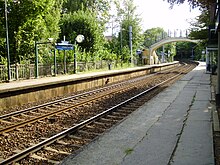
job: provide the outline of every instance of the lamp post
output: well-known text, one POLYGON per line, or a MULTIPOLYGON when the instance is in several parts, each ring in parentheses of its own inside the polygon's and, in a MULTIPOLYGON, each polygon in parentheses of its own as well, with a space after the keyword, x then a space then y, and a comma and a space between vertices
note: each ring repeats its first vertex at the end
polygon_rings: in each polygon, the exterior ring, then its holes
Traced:
POLYGON ((133 60, 132 47, 132 26, 129 26, 129 42, 130 52, 131 64, 134 64, 133 60))
POLYGON ((6 24, 5 22, 6 28, 6 38, 7 52, 7 69, 8 67, 7 71, 8 77, 8 81, 12 80, 11 79, 10 66, 10 59, 9 44, 8 29, 8 25, 7 14, 8 10, 7 12, 7 0, 5 0, 5 20, 6 24))
POLYGON ((76 47, 76 43, 79 42, 77 43, 82 43, 84 40, 84 36, 80 34, 81 35, 77 35, 76 39, 75 37, 74 50, 74 75, 77 71, 77 64, 76 53, 76 49, 75 51, 76 47))

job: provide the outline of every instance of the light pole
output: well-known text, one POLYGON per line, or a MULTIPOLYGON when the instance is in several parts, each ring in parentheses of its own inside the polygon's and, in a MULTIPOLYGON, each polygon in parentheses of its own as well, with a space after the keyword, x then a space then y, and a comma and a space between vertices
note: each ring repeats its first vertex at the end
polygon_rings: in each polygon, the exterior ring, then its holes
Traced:
POLYGON ((134 64, 133 60, 132 47, 132 26, 129 26, 129 42, 130 52, 131 64, 134 64))
POLYGON ((76 53, 76 49, 75 51, 76 47, 76 43, 79 42, 77 43, 82 43, 84 40, 84 36, 80 34, 81 35, 77 35, 76 39, 75 37, 74 50, 74 75, 77 71, 77 64, 76 53))
POLYGON ((7 71, 8 77, 8 81, 12 80, 11 79, 10 66, 10 59, 9 44, 8 29, 8 25, 7 14, 8 10, 7 12, 7 0, 5 0, 5 18, 6 24, 5 22, 6 28, 6 38, 7 52, 7 69, 8 67, 7 71))

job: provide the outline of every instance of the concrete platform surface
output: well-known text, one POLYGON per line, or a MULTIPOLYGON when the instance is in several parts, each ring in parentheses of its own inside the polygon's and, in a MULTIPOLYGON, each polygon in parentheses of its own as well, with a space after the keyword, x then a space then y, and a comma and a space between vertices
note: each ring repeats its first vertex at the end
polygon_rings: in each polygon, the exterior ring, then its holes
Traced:
POLYGON ((135 111, 122 122, 101 136, 92 143, 88 145, 76 155, 71 155, 62 161, 61 165, 145 165, 165 165, 169 164, 176 165, 210 165, 214 164, 214 158, 212 130, 212 116, 210 105, 211 94, 210 83, 210 75, 205 73, 205 63, 201 63, 195 69, 186 75, 180 80, 135 111))
POLYGON ((121 69, 117 70, 109 70, 96 72, 80 73, 69 75, 59 75, 55 77, 46 77, 35 79, 30 79, 18 81, 12 81, 9 83, 0 83, 0 94, 4 92, 8 92, 16 90, 20 90, 37 87, 54 84, 61 83, 69 82, 79 80, 83 80, 87 79, 92 78, 109 75, 114 74, 125 73, 125 72, 142 70, 144 69, 148 69, 154 67, 162 66, 166 66, 180 63, 177 61, 173 61, 175 62, 168 63, 158 64, 141 66, 137 67, 121 69))

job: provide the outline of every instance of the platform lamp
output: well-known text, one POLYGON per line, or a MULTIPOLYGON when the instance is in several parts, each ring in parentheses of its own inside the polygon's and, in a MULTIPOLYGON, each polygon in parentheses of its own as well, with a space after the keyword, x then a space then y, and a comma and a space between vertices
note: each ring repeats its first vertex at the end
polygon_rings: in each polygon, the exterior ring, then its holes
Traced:
POLYGON ((7 0, 5 0, 5 20, 6 24, 5 22, 6 28, 6 38, 7 52, 7 69, 8 67, 7 71, 8 77, 8 81, 12 80, 11 79, 10 66, 10 59, 9 44, 8 30, 8 26, 7 13, 8 13, 7 6, 7 0))
POLYGON ((76 43, 82 43, 84 41, 85 37, 82 35, 81 34, 77 35, 77 37, 75 38, 74 49, 74 74, 76 74, 77 70, 77 64, 76 53, 76 49, 75 51, 76 47, 76 43))

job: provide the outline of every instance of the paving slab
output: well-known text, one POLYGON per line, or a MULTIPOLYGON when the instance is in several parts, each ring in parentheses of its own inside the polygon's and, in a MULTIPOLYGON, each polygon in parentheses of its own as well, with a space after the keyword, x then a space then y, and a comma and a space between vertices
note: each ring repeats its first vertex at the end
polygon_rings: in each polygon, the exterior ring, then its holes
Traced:
POLYGON ((209 165, 214 164, 212 133, 212 119, 209 101, 210 97, 209 76, 205 75, 205 65, 200 63, 198 67, 188 74, 183 78, 170 87, 166 89, 161 93, 134 112, 122 122, 98 138, 92 143, 83 148, 78 154, 69 156, 69 157, 63 160, 62 165, 130 165, 165 165, 169 164, 180 165, 193 165, 197 164, 202 165, 209 165), (205 83, 201 83, 204 79, 205 83))

